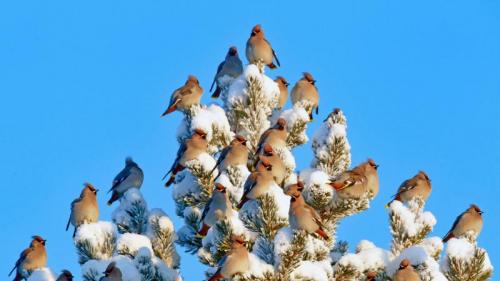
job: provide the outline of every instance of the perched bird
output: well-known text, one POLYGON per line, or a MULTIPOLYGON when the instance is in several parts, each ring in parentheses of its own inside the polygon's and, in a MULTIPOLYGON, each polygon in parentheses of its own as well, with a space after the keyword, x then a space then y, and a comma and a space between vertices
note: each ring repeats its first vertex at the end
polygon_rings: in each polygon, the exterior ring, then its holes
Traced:
POLYGON ((377 274, 375 272, 371 271, 370 271, 366 273, 366 279, 364 280, 369 281, 376 281, 376 278, 377 274))
POLYGON ((304 189, 304 183, 300 180, 296 182, 298 183, 292 184, 290 185, 285 188, 285 194, 290 196, 295 193, 297 192, 301 193, 304 189))
POLYGON ((449 240, 454 237, 458 238, 470 231, 473 231, 476 236, 480 234, 483 226, 483 222, 482 215, 483 213, 480 208, 476 205, 472 204, 469 208, 457 217, 448 233, 447 233, 443 239, 443 242, 447 242, 449 240))
POLYGON ((80 195, 78 199, 77 197, 71 204, 71 213, 66 226, 66 232, 69 228, 71 223, 74 227, 73 237, 75 237, 76 231, 79 226, 85 223, 90 223, 97 222, 99 217, 99 209, 96 196, 98 191, 93 185, 89 183, 85 183, 80 195))
POLYGON ((229 76, 230 77, 235 78, 239 76, 243 73, 243 67, 242 62, 238 56, 238 52, 236 47, 232 46, 229 50, 224 61, 219 64, 217 71, 210 89, 211 92, 215 84, 216 86, 216 91, 212 94, 212 98, 219 98, 221 91, 221 87, 219 79, 225 76, 229 76))
POLYGON ((193 75, 189 75, 187 80, 183 86, 177 89, 172 93, 170 101, 168 107, 165 112, 161 115, 162 117, 178 109, 185 110, 191 107, 192 105, 199 104, 203 92, 203 88, 201 87, 197 78, 193 75))
POLYGON ((254 64, 258 62, 261 62, 268 66, 271 70, 277 68, 280 64, 275 52, 265 37, 262 29, 260 24, 253 27, 250 37, 247 42, 246 47, 246 56, 249 63, 254 64), (275 59, 277 66, 273 63, 275 59))
POLYGON ((240 135, 236 135, 234 139, 231 141, 230 145, 226 147, 222 150, 218 159, 215 166, 211 172, 212 174, 217 168, 219 171, 219 176, 222 171, 224 171, 228 166, 246 165, 248 161, 248 147, 246 146, 247 142, 246 138, 240 135))
POLYGON ((396 272, 393 279, 395 281, 419 281, 421 280, 419 275, 414 269, 410 263, 409 259, 405 259, 401 261, 399 268, 396 272))
POLYGON ((57 281, 72 281, 74 276, 73 276, 71 272, 67 270, 62 270, 62 272, 56 280, 57 281))
POLYGON ((122 274, 120 269, 116 266, 116 261, 115 263, 114 261, 109 264, 104 272, 103 271, 104 276, 99 279, 99 281, 122 281, 122 274))
POLYGON ((22 251, 19 258, 16 262, 14 268, 10 271, 9 276, 16 270, 16 275, 13 281, 19 281, 23 279, 27 279, 31 272, 34 270, 46 267, 47 259, 47 255, 45 247, 46 241, 41 237, 36 235, 32 237, 32 240, 29 247, 22 251))
POLYGON ((314 234, 315 233, 327 241, 330 238, 324 229, 324 225, 322 223, 321 218, 314 208, 313 208, 306 203, 301 193, 296 191, 291 194, 290 208, 289 211, 289 219, 290 225, 292 229, 298 229, 303 230, 310 234, 314 234))
POLYGON ((268 159, 263 156, 259 156, 261 164, 257 167, 256 171, 253 172, 249 175, 244 184, 244 193, 240 202, 237 206, 239 210, 248 200, 252 199, 254 200, 263 195, 267 192, 270 185, 275 182, 272 173, 272 166, 268 159))
POLYGON ((395 200, 399 201, 404 203, 410 201, 415 198, 419 197, 425 201, 427 201, 431 191, 431 181, 425 172, 421 171, 413 177, 403 182, 398 189, 397 193, 393 197, 395 198, 385 206, 387 207, 395 200))
POLYGON ((168 187, 174 182, 176 174, 181 171, 185 168, 185 163, 191 160, 195 159, 201 154, 206 152, 208 147, 208 143, 206 139, 206 132, 200 129, 195 129, 190 139, 188 139, 180 146, 173 164, 169 171, 167 172, 163 178, 164 180, 171 172, 171 177, 164 186, 168 187))
POLYGON ((232 205, 227 193, 226 187, 219 183, 216 183, 211 199, 207 202, 203 211, 201 218, 202 225, 200 229, 197 233, 198 236, 204 237, 207 233, 211 226, 213 226, 217 221, 226 219, 231 216, 232 212, 232 205))
POLYGON ((299 102, 305 100, 312 104, 309 114, 312 121, 312 113, 315 109, 317 115, 319 111, 319 94, 317 89, 315 85, 316 81, 310 73, 304 71, 303 77, 296 83, 292 89, 291 94, 292 102, 294 105, 299 102))
POLYGON ((286 129, 286 120, 283 118, 279 118, 274 126, 266 130, 261 136, 258 143, 256 152, 257 154, 261 153, 262 146, 266 143, 270 145, 275 149, 283 147, 286 147, 287 132, 286 129))
POLYGON ((336 190, 337 196, 342 199, 359 199, 368 192, 367 185, 367 178, 363 175, 350 170, 343 173, 329 184, 336 190))
POLYGON ((334 116, 340 113, 341 111, 341 109, 339 108, 334 108, 332 112, 322 121, 325 122, 326 122, 329 118, 334 116))
POLYGON ((144 175, 142 169, 128 156, 125 161, 125 166, 118 174, 114 179, 112 183, 112 186, 108 192, 108 193, 112 191, 112 195, 106 204, 110 205, 114 202, 122 197, 125 192, 132 188, 137 188, 139 189, 142 185, 144 179, 144 175))
POLYGON ((378 194, 379 190, 379 179, 377 171, 379 165, 377 165, 373 159, 369 159, 365 162, 364 162, 352 169, 353 172, 360 174, 366 177, 367 181, 366 183, 368 191, 372 198, 373 198, 378 194))
MULTIPOLYGON (((286 167, 284 162, 283 161, 273 149, 272 146, 267 143, 265 143, 262 148, 262 153, 271 164, 272 168, 272 172, 275 182, 282 187, 283 187, 284 181, 287 175, 286 167)), ((256 163, 256 167, 261 164, 261 161, 260 160, 256 163)))
POLYGON ((284 106, 287 100, 288 94, 288 88, 289 84, 285 78, 281 76, 278 76, 274 81, 277 83, 280 93, 278 101, 278 106, 277 108, 281 110, 284 106))
POLYGON ((245 245, 245 240, 241 237, 235 236, 231 245, 231 249, 227 253, 218 263, 218 268, 214 275, 207 280, 210 281, 217 281, 223 279, 231 279, 234 275, 239 273, 243 273, 249 270, 250 268, 249 253, 245 245))

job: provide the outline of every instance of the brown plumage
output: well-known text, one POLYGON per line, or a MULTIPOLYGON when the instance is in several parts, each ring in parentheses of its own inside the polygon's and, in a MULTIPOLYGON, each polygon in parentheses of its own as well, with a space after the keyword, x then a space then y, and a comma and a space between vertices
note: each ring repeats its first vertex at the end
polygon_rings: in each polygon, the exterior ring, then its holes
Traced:
POLYGON ((319 94, 317 89, 315 85, 316 81, 310 73, 304 72, 302 78, 296 83, 292 89, 291 94, 292 102, 294 105, 299 102, 304 100, 310 102, 312 106, 309 112, 311 121, 313 118, 312 113, 315 109, 317 115, 319 110, 319 94))
POLYGON ((240 273, 244 273, 250 269, 249 253, 245 245, 244 237, 234 236, 233 239, 233 243, 231 244, 231 248, 223 258, 219 261, 218 265, 218 269, 213 276, 208 279, 208 281, 217 281, 223 279, 230 279, 236 274, 240 273))
MULTIPOLYGON (((271 163, 272 168, 272 172, 275 182, 283 188, 284 181, 286 177, 287 173, 285 164, 283 161, 273 149, 271 145, 265 143, 262 148, 262 155, 265 156, 267 160, 271 163)), ((256 167, 261 164, 261 161, 260 160, 256 163, 256 167)))
POLYGON ((224 148, 220 154, 215 166, 211 172, 212 174, 216 168, 219 170, 219 175, 215 178, 217 179, 220 174, 230 166, 246 165, 248 161, 248 147, 246 146, 247 142, 246 138, 240 135, 236 135, 234 139, 231 141, 230 145, 224 148))
POLYGON ((261 153, 262 146, 266 143, 275 149, 286 147, 286 140, 288 134, 286 130, 286 120, 283 118, 279 118, 275 125, 266 130, 261 136, 257 145, 256 153, 259 154, 261 153))
POLYGON ((244 186, 244 193, 240 202, 237 207, 238 209, 242 208, 245 203, 250 199, 254 200, 263 195, 267 192, 270 185, 274 182, 274 178, 272 174, 272 166, 268 159, 263 156, 259 156, 261 164, 257 166, 256 171, 251 173, 246 180, 244 186))
POLYGON ((122 281, 122 273, 120 269, 116 266, 116 261, 115 263, 114 261, 109 264, 104 272, 103 271, 104 276, 99 279, 99 281, 122 281))
POLYGON ((185 163, 191 160, 195 159, 201 154, 206 152, 208 147, 208 143, 206 139, 206 132, 200 129, 195 129, 191 137, 184 142, 180 147, 177 153, 176 158, 172 166, 163 178, 164 179, 170 174, 172 175, 165 185, 167 188, 174 182, 176 174, 181 171, 185 168, 185 163))
POLYGON ((85 223, 93 223, 98 221, 99 215, 99 209, 96 196, 98 191, 93 185, 89 183, 85 183, 80 195, 79 198, 75 199, 71 204, 71 211, 70 216, 67 223, 66 232, 69 228, 70 223, 74 226, 73 238, 75 235, 76 231, 79 226, 85 223))
POLYGON ((226 187, 219 183, 215 183, 215 188, 210 199, 206 204, 201 217, 201 228, 198 230, 197 235, 202 237, 206 236, 209 229, 213 225, 218 221, 226 219, 232 214, 232 204, 228 196, 227 192, 226 187))
POLYGON ((293 184, 290 185, 285 188, 285 194, 290 196, 295 193, 297 192, 301 193, 304 189, 304 184, 302 181, 298 180, 297 183, 293 184))
POLYGON ((250 37, 247 42, 246 47, 246 56, 249 63, 254 64, 261 62, 268 66, 271 70, 277 68, 280 64, 275 52, 265 37, 264 32, 260 24, 253 27, 250 37), (274 65, 274 59, 277 62, 274 65))
POLYGON ((336 191, 337 197, 344 199, 358 199, 367 193, 368 189, 367 188, 367 178, 363 175, 350 170, 343 173, 334 180, 330 184, 336 191))
POLYGON ((373 198, 378 194, 379 190, 379 179, 377 171, 379 165, 377 165, 373 159, 369 159, 365 162, 364 162, 352 169, 353 172, 360 174, 366 177, 367 181, 366 183, 369 194, 371 194, 371 198, 373 198))
POLYGON ((287 100, 288 96, 288 88, 289 84, 285 78, 281 76, 278 76, 274 81, 277 83, 280 93, 278 100, 278 104, 277 108, 281 110, 284 106, 287 100))
POLYGON ((298 229, 303 230, 310 234, 314 234, 315 233, 324 239, 328 241, 329 237, 322 222, 321 218, 314 208, 313 208, 306 203, 301 193, 296 191, 291 194, 291 199, 289 213, 289 217, 290 227, 293 229, 298 229))
POLYGON ((16 270, 14 281, 19 281, 28 277, 30 272, 34 270, 46 267, 47 259, 47 255, 45 247, 46 241, 41 236, 35 235, 32 240, 29 247, 21 252, 20 256, 16 262, 13 268, 9 274, 9 277, 16 270))
POLYGON ((413 177, 403 182, 398 189, 398 192, 394 195, 394 199, 386 205, 388 206, 395 200, 405 203, 415 198, 419 197, 426 202, 431 192, 431 181, 426 173, 421 171, 413 177))
POLYGON ((369 281, 375 281, 376 279, 377 273, 372 271, 370 271, 366 273, 366 279, 364 280, 369 281))
POLYGON ((192 106, 192 105, 199 104, 201 97, 203 93, 203 89, 200 85, 198 80, 194 75, 189 75, 187 80, 183 86, 177 89, 172 93, 170 101, 168 106, 165 112, 161 115, 162 117, 178 109, 185 110, 192 106))
POLYGON ((421 280, 419 274, 415 271, 410 262, 408 259, 405 259, 401 261, 399 268, 396 272, 394 276, 393 281, 419 281, 421 280))
POLYGON ((73 276, 71 272, 67 270, 62 270, 62 272, 58 277, 56 280, 57 281, 71 281, 73 280, 73 276))
POLYGON ((443 239, 443 242, 446 242, 452 238, 455 237, 459 238, 465 234, 470 231, 474 232, 476 236, 480 234, 483 226, 483 222, 482 215, 483 213, 480 208, 476 205, 472 204, 469 208, 457 217, 448 233, 447 233, 443 239))

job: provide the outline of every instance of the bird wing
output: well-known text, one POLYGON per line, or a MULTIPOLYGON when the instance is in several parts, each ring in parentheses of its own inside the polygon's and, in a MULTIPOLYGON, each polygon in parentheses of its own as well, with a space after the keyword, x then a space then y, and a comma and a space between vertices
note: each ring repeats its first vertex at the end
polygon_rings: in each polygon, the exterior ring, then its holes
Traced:
POLYGON ((224 60, 223 62, 221 62, 218 66, 217 71, 214 77, 212 84, 210 88, 210 90, 211 92, 216 82, 218 75, 221 71, 225 62, 224 60))
POLYGON ((219 158, 217 160, 216 164, 214 168, 219 166, 224 160, 227 156, 232 147, 230 144, 229 146, 225 147, 221 152, 219 158))
POLYGON ((113 190, 121 183, 131 174, 130 169, 131 168, 126 166, 125 168, 120 171, 114 179, 112 185, 112 186, 108 192, 108 193, 113 190))
POLYGON ((277 65, 280 66, 280 63, 276 54, 269 41, 265 38, 264 37, 264 41, 268 44, 272 51, 273 56, 276 61, 277 65))
POLYGON ((417 184, 416 179, 412 178, 412 179, 405 180, 400 186, 397 193, 394 196, 393 194, 393 198, 394 198, 401 194, 410 190, 411 190, 417 186, 417 184))
POLYGON ((320 216, 316 210, 310 206, 306 204, 304 206, 306 210, 310 213, 314 220, 320 227, 324 228, 324 226, 322 220, 320 216))
POLYGON ((257 145, 257 150, 256 150, 257 152, 260 151, 261 148, 264 143, 264 142, 271 132, 272 128, 272 127, 268 129, 261 135, 261 136, 257 145))
POLYGON ((66 230, 67 231, 71 222, 71 212, 73 211, 74 205, 82 200, 83 199, 79 197, 79 198, 74 199, 71 203, 71 210, 69 218, 67 223, 66 230))
POLYGON ((189 140, 185 141, 184 141, 179 148, 175 159, 174 162, 168 172, 164 175, 163 179, 165 179, 167 175, 171 173, 174 169, 178 163, 180 159, 186 150, 187 148, 186 142, 189 141, 189 140))
POLYGON ((247 179, 244 184, 244 193, 243 197, 250 192, 253 187, 255 186, 256 182, 257 173, 255 172, 251 174, 250 175, 247 179))
POLYGON ((222 267, 226 261, 229 255, 229 251, 226 255, 221 258, 217 264, 219 267, 222 267))
POLYGON ((463 213, 458 216, 457 217, 454 222, 451 228, 445 236, 445 237, 453 231, 460 221, 464 215, 466 213, 463 213))
POLYGON ((20 256, 16 262, 15 265, 11 271, 10 270, 9 276, 13 273, 16 268, 18 268, 27 257, 34 249, 31 247, 29 247, 21 252, 20 256))
POLYGON ((200 221, 203 221, 207 214, 208 214, 210 207, 210 205, 213 199, 211 197, 207 202, 202 213, 200 221))

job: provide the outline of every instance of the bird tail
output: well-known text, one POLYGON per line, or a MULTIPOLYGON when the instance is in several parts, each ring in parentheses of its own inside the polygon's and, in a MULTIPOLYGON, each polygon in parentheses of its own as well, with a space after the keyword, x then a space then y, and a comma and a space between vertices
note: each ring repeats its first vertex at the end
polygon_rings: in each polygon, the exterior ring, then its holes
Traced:
POLYGON ((326 240, 330 239, 329 238, 328 234, 322 229, 320 228, 315 232, 324 239, 326 240))
POLYGON ((335 182, 331 182, 330 184, 334 189, 338 191, 339 190, 341 190, 345 188, 345 185, 343 183, 335 182))
POLYGON ((248 199, 246 196, 242 198, 240 202, 237 206, 238 209, 241 209, 248 200, 248 199))
POLYGON ((119 195, 118 192, 114 191, 113 192, 111 197, 108 201, 107 204, 108 206, 112 205, 112 203, 119 199, 119 195))
POLYGON ((78 227, 75 226, 73 233, 72 238, 75 238, 78 227))
POLYGON ((451 230, 450 232, 448 232, 442 240, 444 243, 448 241, 449 240, 455 236, 453 234, 451 230))
POLYGON ((214 98, 214 99, 219 97, 221 93, 221 88, 218 86, 217 86, 215 91, 212 95, 211 97, 214 98))
POLYGON ((168 188, 175 180, 175 175, 172 175, 169 180, 165 183, 165 187, 168 188))
POLYGON ((17 264, 16 264, 9 273, 8 276, 10 277, 14 271, 17 267, 17 264))
POLYGON ((274 63, 270 63, 269 65, 268 63, 268 67, 271 69, 276 69, 277 67, 274 63))
POLYGON ((213 276, 208 279, 208 281, 217 281, 224 278, 224 277, 220 272, 220 268, 213 276))
POLYGON ((20 281, 24 279, 24 277, 18 272, 17 271, 15 278, 14 277, 13 281, 20 281))
POLYGON ((68 230, 70 225, 71 219, 71 214, 70 216, 67 223, 66 228, 66 232, 68 230))
POLYGON ((210 226, 204 223, 203 222, 201 229, 197 231, 197 236, 201 237, 205 237, 207 235, 208 231, 210 228, 210 226))
POLYGON ((161 116, 162 117, 166 115, 171 113, 177 109, 177 105, 175 104, 173 105, 168 108, 167 109, 161 116))
POLYGON ((276 61, 277 65, 280 66, 280 63, 276 54, 274 50, 272 50, 273 56, 276 61))
POLYGON ((319 105, 317 106, 316 107, 315 112, 316 110, 316 115, 320 114, 319 113, 319 105))

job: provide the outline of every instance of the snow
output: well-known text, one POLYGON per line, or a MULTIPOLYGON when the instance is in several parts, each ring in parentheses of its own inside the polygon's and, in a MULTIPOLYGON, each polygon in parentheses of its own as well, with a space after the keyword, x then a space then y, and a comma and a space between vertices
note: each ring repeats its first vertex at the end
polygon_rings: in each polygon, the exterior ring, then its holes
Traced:
POLYGON ((207 172, 211 171, 215 166, 216 165, 216 161, 210 154, 206 153, 201 153, 194 159, 185 163, 187 168, 190 168, 194 166, 200 165, 203 170, 207 172))
POLYGON ((347 253, 339 260, 336 266, 339 267, 341 266, 344 267, 350 266, 355 268, 359 270, 361 272, 364 267, 363 262, 360 256, 356 254, 352 253, 347 253))
POLYGON ((90 242, 92 246, 98 248, 104 243, 107 236, 117 237, 117 230, 116 225, 110 222, 100 221, 99 222, 81 225, 77 230, 74 240, 77 242, 86 240, 90 242))
MULTIPOLYGON (((232 210, 232 215, 229 217, 227 219, 232 229, 234 235, 238 235, 247 238, 253 237, 246 228, 243 223, 239 218, 239 214, 236 210, 232 210)), ((205 237, 203 238, 202 243, 203 247, 212 247, 215 243, 217 239, 220 235, 217 231, 215 227, 212 226, 205 237)), ((212 252, 216 252, 214 248, 212 252)))
POLYGON ((250 173, 246 165, 239 165, 235 166, 227 167, 226 171, 222 171, 221 175, 217 178, 216 183, 220 183, 225 186, 231 196, 233 200, 238 201, 240 200, 243 194, 243 186, 246 180, 250 173), (233 180, 235 185, 233 185, 233 180))
POLYGON ((425 270, 421 270, 419 273, 425 276, 430 276, 431 280, 445 281, 447 280, 444 276, 439 269, 439 265, 433 257, 426 251, 426 247, 421 245, 416 245, 403 250, 400 255, 395 258, 387 264, 386 271, 389 276, 393 276, 399 267, 399 265, 403 259, 408 259, 414 267, 420 265, 424 265, 425 270))
POLYGON ((279 217, 288 219, 288 216, 290 204, 290 196, 284 194, 282 189, 277 185, 273 183, 269 188, 268 194, 272 195, 278 207, 278 211, 277 214, 279 217))
POLYGON ((134 204, 138 204, 142 206, 147 210, 147 204, 138 188, 132 188, 125 192, 125 193, 120 201, 120 206, 113 211, 111 216, 114 223, 124 225, 130 225, 130 216, 127 212, 132 209, 134 204))
POLYGON ((431 212, 422 212, 424 213, 417 212, 416 214, 406 207, 402 202, 395 200, 390 205, 390 211, 395 214, 401 219, 403 227, 405 231, 409 236, 413 236, 417 234, 421 229, 427 226, 432 229, 437 222, 435 218, 431 212))
POLYGON ((273 266, 266 263, 260 259, 255 255, 251 253, 249 253, 249 257, 250 267, 248 271, 243 275, 250 276, 250 274, 252 274, 258 277, 262 277, 265 272, 273 272, 274 270, 273 266))
POLYGON ((283 162, 287 171, 292 172, 295 170, 296 166, 295 158, 294 157, 290 150, 284 147, 279 147, 275 148, 276 153, 283 162))
POLYGON ((215 104, 210 105, 201 107, 192 118, 191 123, 191 134, 196 129, 201 129, 207 133, 207 139, 210 143, 214 133, 214 129, 228 138, 232 137, 232 134, 230 130, 230 126, 224 110, 219 106, 215 104))
MULTIPOLYGON (((149 212, 149 216, 148 221, 150 226, 151 225, 153 221, 158 220, 159 227, 164 230, 169 230, 173 231, 174 230, 174 226, 172 222, 166 213, 162 210, 158 208, 154 208, 149 212)), ((149 229, 151 232, 151 228, 149 225, 149 229)))
POLYGON ((177 271, 166 266, 164 262, 160 259, 155 257, 152 257, 152 261, 158 271, 163 278, 163 280, 181 281, 182 279, 178 272, 177 271))
POLYGON ((388 251, 377 247, 370 241, 363 240, 359 242, 356 248, 356 254, 362 262, 363 266, 361 272, 368 271, 366 270, 377 271, 380 269, 385 268, 385 265, 389 262, 391 255, 388 251))
MULTIPOLYGON (((293 238, 293 230, 289 227, 284 227, 278 231, 273 242, 274 244, 274 259, 278 265, 281 258, 281 254, 288 250, 291 245, 293 238)), ((329 248, 325 241, 316 237, 312 235, 307 235, 304 250, 312 256, 319 251, 324 251, 329 252, 329 248)), ((331 263, 329 257, 327 260, 331 263)))
POLYGON ((448 241, 448 243, 446 251, 446 255, 451 256, 458 258, 465 259, 469 259, 473 257, 474 255, 474 245, 465 239, 461 238, 460 239, 454 238, 453 238, 448 241))
POLYGON ((134 281, 141 280, 140 274, 135 266, 134 262, 131 258, 122 255, 118 255, 108 260, 90 260, 81 266, 82 271, 82 275, 89 274, 93 272, 98 274, 97 280, 104 275, 103 273, 108 265, 113 261, 115 261, 117 266, 120 270, 122 274, 123 281, 134 281))
POLYGON ((432 237, 424 239, 420 245, 423 246, 426 251, 429 255, 434 256, 440 254, 443 248, 443 243, 441 238, 439 237, 432 237))
POLYGON ((330 182, 330 176, 323 171, 318 169, 306 169, 301 171, 300 175, 300 179, 304 182, 306 186, 315 185, 319 186, 327 184, 330 182))
POLYGON ((153 252, 151 242, 148 237, 143 235, 132 233, 123 233, 119 238, 117 242, 117 252, 123 252, 134 255, 141 249, 144 248, 149 249, 153 256, 153 252))
POLYGON ((49 268, 45 267, 44 268, 40 268, 33 271, 29 277, 28 276, 27 281, 55 281, 57 277, 54 274, 49 268))
POLYGON ((328 275, 333 273, 332 269, 328 260, 319 262, 307 261, 301 261, 296 269, 292 272, 291 276, 291 280, 302 280, 301 278, 309 280, 320 281, 325 281, 329 280, 328 275))

